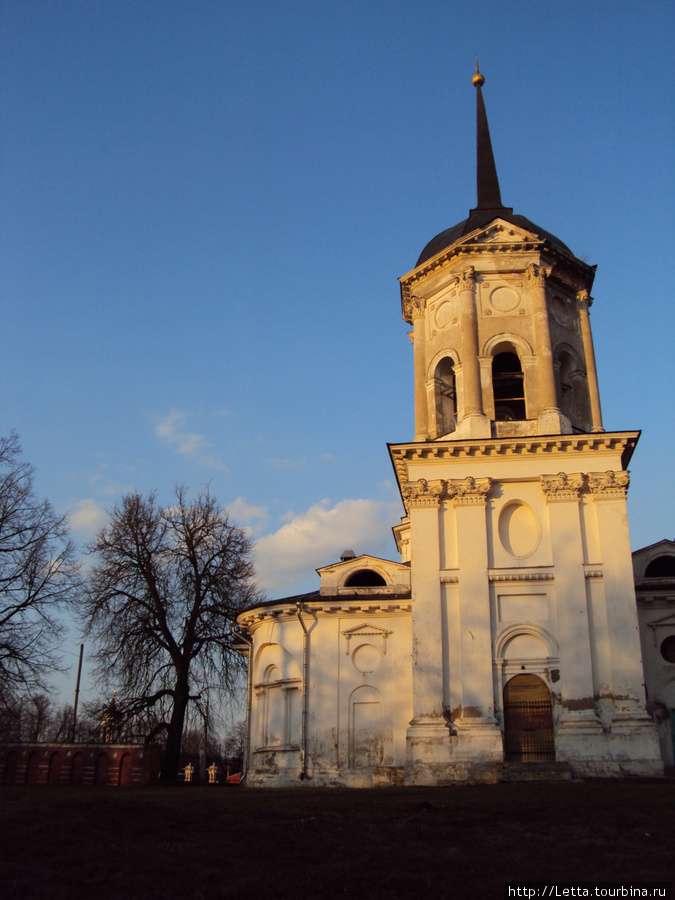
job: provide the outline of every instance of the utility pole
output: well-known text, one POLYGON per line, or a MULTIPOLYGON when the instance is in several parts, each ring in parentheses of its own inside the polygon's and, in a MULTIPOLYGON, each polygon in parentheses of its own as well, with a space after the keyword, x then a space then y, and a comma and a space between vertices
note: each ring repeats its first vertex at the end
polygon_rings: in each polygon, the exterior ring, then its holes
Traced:
POLYGON ((69 740, 70 744, 75 742, 75 738, 80 687, 81 675, 83 659, 83 653, 84 645, 81 643, 80 648, 78 669, 74 702, 72 723, 70 733, 69 740))

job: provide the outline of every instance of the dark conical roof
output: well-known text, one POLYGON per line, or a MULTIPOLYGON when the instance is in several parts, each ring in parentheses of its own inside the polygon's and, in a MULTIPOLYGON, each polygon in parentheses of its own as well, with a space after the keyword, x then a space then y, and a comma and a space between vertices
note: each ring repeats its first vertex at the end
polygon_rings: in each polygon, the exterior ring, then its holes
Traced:
POLYGON ((450 246, 464 236, 487 225, 497 217, 537 235, 540 239, 548 241, 559 250, 571 255, 569 248, 555 236, 538 226, 522 215, 514 214, 512 208, 502 206, 500 190, 491 142, 485 106, 482 94, 483 77, 476 63, 476 74, 472 79, 477 91, 477 207, 471 210, 468 218, 435 236, 424 248, 416 264, 418 266, 450 246))

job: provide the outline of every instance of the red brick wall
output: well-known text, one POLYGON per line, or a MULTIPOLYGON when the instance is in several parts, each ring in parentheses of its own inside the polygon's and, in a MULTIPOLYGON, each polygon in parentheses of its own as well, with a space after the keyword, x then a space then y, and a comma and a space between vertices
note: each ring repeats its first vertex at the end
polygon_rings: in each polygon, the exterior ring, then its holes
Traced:
POLYGON ((152 785, 158 783, 161 758, 161 751, 157 745, 75 744, 9 744, 0 746, 0 778, 4 784, 99 784, 129 786, 152 785))

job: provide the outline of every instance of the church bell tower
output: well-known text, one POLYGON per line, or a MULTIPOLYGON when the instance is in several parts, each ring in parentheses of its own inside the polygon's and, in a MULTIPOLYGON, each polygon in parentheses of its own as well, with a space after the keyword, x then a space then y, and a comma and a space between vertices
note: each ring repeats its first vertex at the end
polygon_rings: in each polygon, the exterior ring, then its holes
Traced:
POLYGON ((477 205, 465 220, 434 237, 423 250, 413 271, 401 279, 402 313, 413 329, 415 388, 415 441, 433 440, 599 432, 603 431, 597 377, 589 317, 594 268, 579 260, 559 239, 502 204, 482 91, 484 78, 478 71, 472 80, 477 90, 477 205))
POLYGON ((389 447, 407 515, 395 532, 400 551, 411 567, 413 690, 413 717, 407 735, 406 782, 417 783, 493 779, 498 765, 545 759, 580 775, 654 774, 662 770, 654 727, 646 713, 626 510, 627 466, 639 436, 637 432, 604 432, 589 315, 595 268, 582 261, 559 239, 502 203, 482 91, 484 80, 477 67, 473 81, 477 94, 477 204, 466 219, 437 235, 423 249, 414 269, 400 279, 403 318, 413 328, 415 428, 414 441, 389 447), (546 724, 535 749, 527 749, 527 729, 516 725, 513 711, 528 692, 544 703, 546 724))

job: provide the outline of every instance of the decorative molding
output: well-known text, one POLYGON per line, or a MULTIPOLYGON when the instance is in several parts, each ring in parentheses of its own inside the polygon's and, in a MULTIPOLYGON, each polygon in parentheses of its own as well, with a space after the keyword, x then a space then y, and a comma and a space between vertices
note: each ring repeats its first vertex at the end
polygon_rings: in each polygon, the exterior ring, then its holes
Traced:
POLYGON ((459 583, 459 576, 455 574, 445 574, 441 573, 440 578, 440 584, 455 584, 459 583))
POLYGON ((581 491, 584 485, 584 477, 582 473, 570 474, 561 472, 556 475, 544 475, 540 476, 540 480, 542 488, 546 496, 546 503, 554 502, 575 501, 579 500, 581 491))
POLYGON ((584 575, 586 579, 593 579, 595 580, 603 578, 603 571, 599 569, 588 569, 584 571, 584 575))
POLYGON ((489 573, 489 581, 493 583, 533 582, 554 582, 554 572, 526 572, 514 571, 506 573, 489 573))
POLYGON ((401 489, 404 503, 407 509, 411 508, 434 507, 438 506, 445 491, 445 482, 442 480, 426 481, 428 480, 421 478, 416 481, 403 484, 401 489))
POLYGON ((349 629, 343 630, 342 634, 346 639, 346 647, 345 654, 349 655, 350 639, 359 637, 380 638, 383 643, 383 655, 386 655, 386 646, 387 638, 394 632, 374 625, 363 624, 349 629))
POLYGON ((588 309, 592 306, 593 300, 588 290, 584 289, 577 292, 576 297, 580 307, 588 309))
POLYGON ((530 286, 535 287, 544 288, 546 284, 546 280, 551 274, 552 269, 539 266, 533 263, 527 268, 526 272, 530 286))
POLYGON ((582 435, 546 436, 517 436, 483 440, 479 439, 436 441, 425 441, 403 444, 390 445, 390 453, 399 484, 407 482, 409 465, 430 460, 442 461, 459 459, 512 458, 538 456, 555 457, 560 455, 585 454, 596 452, 616 452, 630 455, 636 444, 639 432, 602 432, 582 435))
POLYGON ((477 277, 476 272, 473 266, 469 266, 467 269, 459 274, 459 288, 460 292, 467 291, 474 291, 477 281, 477 277))
POLYGON ((596 500, 609 499, 625 498, 630 481, 630 477, 628 471, 618 471, 608 470, 602 473, 596 472, 588 474, 588 486, 590 491, 596 500))
MULTIPOLYGON (((321 613, 328 614, 345 614, 351 616, 358 614, 364 615, 385 614, 409 614, 413 608, 408 598, 399 602, 394 602, 383 599, 378 602, 366 601, 349 603, 341 601, 323 599, 314 601, 306 601, 303 605, 307 612, 313 614, 321 613)), ((297 608, 294 604, 292 608, 280 602, 279 607, 258 607, 240 615, 237 621, 241 628, 249 631, 267 620, 275 620, 280 614, 286 616, 288 620, 295 620, 297 616, 297 608)))
POLYGON ((423 317, 426 310, 426 301, 413 295, 408 295, 403 302, 403 313, 405 321, 412 324, 415 320, 423 317))
POLYGON ((454 500, 456 505, 468 505, 485 504, 492 485, 492 478, 486 477, 475 479, 471 475, 462 480, 451 480, 447 482, 447 495, 454 500))

